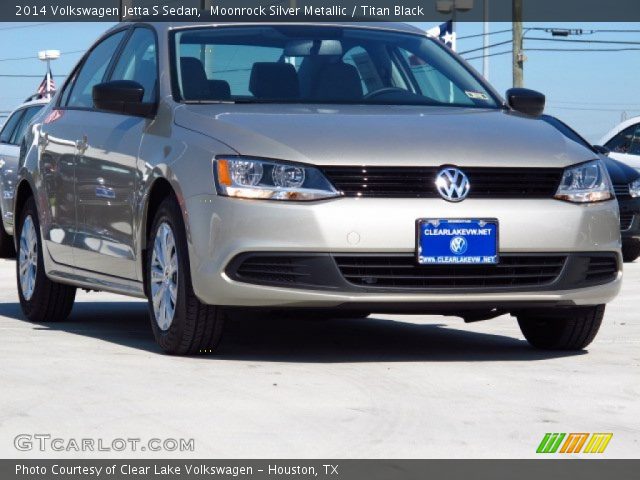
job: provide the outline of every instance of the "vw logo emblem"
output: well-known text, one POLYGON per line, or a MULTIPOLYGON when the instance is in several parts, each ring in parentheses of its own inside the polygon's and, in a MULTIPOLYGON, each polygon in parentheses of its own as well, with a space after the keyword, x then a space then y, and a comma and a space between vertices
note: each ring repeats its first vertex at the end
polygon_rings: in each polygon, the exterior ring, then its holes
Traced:
POLYGON ((438 172, 435 183, 438 191, 442 198, 451 202, 458 202, 464 200, 468 195, 470 188, 470 184, 466 175, 460 170, 454 167, 445 167, 438 172))
POLYGON ((456 236, 450 242, 450 248, 451 252, 457 255, 462 255, 467 251, 468 247, 468 242, 464 237, 456 236))

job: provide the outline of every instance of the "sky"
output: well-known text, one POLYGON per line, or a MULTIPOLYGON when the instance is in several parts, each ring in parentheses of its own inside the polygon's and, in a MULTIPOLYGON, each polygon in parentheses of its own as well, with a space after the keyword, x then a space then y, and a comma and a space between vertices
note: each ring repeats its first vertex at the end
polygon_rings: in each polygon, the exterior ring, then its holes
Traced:
MULTIPOLYGON (((525 35, 525 87, 541 91, 547 96, 547 112, 563 120, 592 142, 596 142, 626 116, 640 115, 640 23, 577 23, 551 24, 525 23, 524 27, 563 28, 590 30, 637 30, 629 33, 599 33, 569 37, 569 39, 638 42, 636 45, 582 44, 577 43, 561 45, 557 42, 532 40, 526 38, 552 38, 548 32, 530 31, 525 35), (526 50, 534 48, 638 48, 638 50, 614 52, 567 52, 526 50)), ((63 82, 63 75, 69 73, 83 53, 100 34, 114 24, 108 23, 53 23, 0 23, 0 112, 11 110, 36 90, 45 72, 45 64, 37 59, 37 51, 45 49, 56 49, 62 52, 61 58, 51 63, 57 86, 63 82), (7 75, 34 75, 34 77, 8 77, 7 75)), ((504 93, 512 84, 511 54, 490 56, 489 80, 499 93, 504 93)), ((483 24, 458 22, 457 27, 459 53, 482 47, 482 37, 463 38, 483 33, 483 24)), ((510 41, 511 31, 489 35, 491 44, 510 41)), ((510 23, 490 23, 490 31, 496 32, 511 29, 510 23)), ((511 43, 489 49, 492 54, 511 50, 511 43)), ((478 71, 482 72, 482 59, 475 59, 470 62, 478 71)), ((429 29, 433 24, 415 23, 422 29, 429 29)), ((463 55, 468 58, 482 55, 480 51, 463 55)))

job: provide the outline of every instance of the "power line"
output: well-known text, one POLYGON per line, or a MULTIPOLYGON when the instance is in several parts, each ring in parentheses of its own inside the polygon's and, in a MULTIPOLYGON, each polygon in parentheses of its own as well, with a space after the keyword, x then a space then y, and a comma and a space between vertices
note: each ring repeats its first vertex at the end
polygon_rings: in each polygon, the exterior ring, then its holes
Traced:
POLYGON ((480 37, 488 36, 505 33, 513 31, 510 29, 504 29, 506 30, 495 31, 489 32, 485 34, 485 33, 476 34, 458 37, 457 36, 457 40, 461 40, 480 37))
MULTIPOLYGON (((596 33, 640 33, 640 29, 590 29, 588 30, 583 30, 582 35, 590 35, 596 33)), ((463 36, 457 37, 457 40, 462 40, 494 35, 508 33, 512 32, 512 29, 503 29, 505 30, 494 31, 486 33, 482 33, 463 36)), ((541 31, 562 30, 561 28, 543 27, 531 27, 526 30, 533 31, 541 31)))
POLYGON ((524 51, 538 51, 561 52, 613 52, 636 51, 640 51, 640 47, 627 47, 625 48, 621 48, 601 49, 603 48, 584 49, 574 48, 576 49, 566 48, 528 48, 524 51))
MULTIPOLYGON (((0 31, 9 30, 28 28, 29 28, 48 25, 57 23, 55 22, 44 22, 40 23, 24 25, 12 26, 4 27, 0 27, 0 31)), ((64 22, 59 22, 62 23, 64 22)))
MULTIPOLYGON (((488 45, 486 48, 491 48, 511 43, 513 41, 511 40, 506 40, 508 41, 499 42, 488 45)), ((461 52, 457 52, 461 55, 474 52, 479 51, 485 50, 485 47, 480 47, 474 49, 468 50, 461 52)))
MULTIPOLYGON (((512 53, 512 50, 507 50, 509 51, 505 51, 488 54, 486 56, 488 57, 499 56, 512 53)), ((465 58, 466 61, 468 61, 485 58, 484 57, 483 55, 478 55, 480 56, 469 57, 471 58, 465 58)))
MULTIPOLYGON (((45 75, 41 74, 0 74, 0 77, 5 78, 41 78, 45 75)), ((65 77, 69 74, 59 75, 61 74, 54 74, 53 77, 65 77)))
POLYGON ((599 44, 608 44, 631 45, 640 45, 640 42, 636 41, 627 41, 605 40, 592 40, 570 39, 544 38, 542 37, 525 37, 526 40, 555 42, 566 43, 576 43, 599 44))

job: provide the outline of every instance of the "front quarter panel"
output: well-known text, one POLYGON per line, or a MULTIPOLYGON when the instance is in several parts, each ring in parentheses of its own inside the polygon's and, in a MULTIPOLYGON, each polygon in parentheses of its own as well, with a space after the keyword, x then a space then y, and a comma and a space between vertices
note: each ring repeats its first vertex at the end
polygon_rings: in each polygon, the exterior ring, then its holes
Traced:
MULTIPOLYGON (((145 134, 142 140, 138 161, 137 174, 139 179, 137 196, 140 200, 137 205, 135 222, 138 233, 138 249, 139 258, 143 258, 147 242, 146 225, 152 220, 151 216, 156 205, 151 204, 151 193, 156 183, 161 179, 168 181, 182 210, 187 239, 191 245, 191 219, 188 214, 185 200, 198 195, 215 195, 216 191, 213 178, 213 158, 219 154, 236 154, 236 152, 225 145, 207 136, 176 125, 171 122, 172 108, 169 101, 161 105, 156 121, 145 134)), ((142 262, 138 262, 138 280, 143 280, 142 262)))

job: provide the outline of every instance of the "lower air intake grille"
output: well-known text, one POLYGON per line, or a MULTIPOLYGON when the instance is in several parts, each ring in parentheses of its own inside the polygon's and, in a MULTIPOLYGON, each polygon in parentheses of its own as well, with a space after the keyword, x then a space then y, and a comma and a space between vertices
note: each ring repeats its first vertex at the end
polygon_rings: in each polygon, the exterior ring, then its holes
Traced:
POLYGON ((599 283, 614 280, 618 273, 618 263, 616 258, 612 256, 604 256, 598 257, 594 256, 589 258, 589 264, 586 276, 586 282, 591 283, 599 283))
POLYGON ((300 257, 284 256, 251 256, 241 263, 235 273, 240 280, 252 283, 281 284, 289 284, 304 283, 304 278, 308 276, 307 266, 304 261, 300 261, 300 257))
POLYGON ((567 257, 563 255, 528 256, 524 255, 502 256, 498 265, 417 265, 414 255, 361 255, 353 256, 333 255, 342 274, 348 282, 361 286, 420 289, 425 288, 467 288, 531 286, 548 284, 557 279, 561 272, 567 257))
POLYGON ((413 253, 364 253, 360 254, 334 253, 245 252, 233 258, 225 270, 230 279, 250 284, 291 288, 325 290, 343 292, 457 292, 526 291, 566 290, 587 287, 607 283, 616 279, 618 274, 618 256, 615 252, 595 253, 534 253, 502 254, 498 265, 418 265, 413 253))

